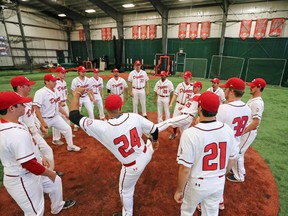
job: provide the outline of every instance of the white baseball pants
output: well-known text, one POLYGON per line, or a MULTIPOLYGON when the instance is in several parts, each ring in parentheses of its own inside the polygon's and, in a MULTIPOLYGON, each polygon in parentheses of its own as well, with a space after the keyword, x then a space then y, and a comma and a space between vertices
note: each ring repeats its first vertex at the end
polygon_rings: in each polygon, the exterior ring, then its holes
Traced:
POLYGON ((165 120, 170 119, 169 101, 170 100, 169 97, 164 97, 158 96, 157 103, 157 111, 158 123, 162 122, 163 120, 163 109, 164 107, 165 116, 165 120))
POLYGON ((142 116, 147 116, 146 107, 146 98, 145 89, 139 89, 141 90, 136 89, 132 89, 133 95, 133 113, 138 113, 138 101, 140 98, 140 102, 142 109, 142 116))
MULTIPOLYGON (((94 94, 94 99, 95 97, 97 108, 98 106, 99 113, 99 117, 100 119, 104 119, 105 117, 103 105, 103 101, 101 96, 99 95, 101 94, 94 94)), ((94 111, 94 106, 95 106, 92 102, 93 109, 94 111)))
POLYGON ((168 127, 172 126, 174 128, 178 127, 180 128, 180 132, 182 135, 182 133, 185 129, 189 128, 193 120, 193 117, 191 115, 187 114, 181 114, 181 115, 171 118, 157 124, 156 125, 158 128, 159 132, 166 130, 168 127))
MULTIPOLYGON (((60 140, 61 136, 60 131, 53 127, 52 129, 53 139, 54 140, 60 140)), ((62 107, 62 108, 69 116, 69 108, 66 102, 65 101, 65 106, 62 107)), ((58 114, 63 118, 66 123, 70 125, 70 121, 61 113, 58 114)))
POLYGON ((89 118, 94 119, 93 104, 90 99, 89 96, 84 96, 86 97, 81 98, 83 97, 80 97, 79 105, 80 107, 79 106, 80 113, 83 105, 84 105, 88 113, 89 118))
POLYGON ((175 107, 174 106, 173 118, 182 114, 180 109, 179 111, 179 108, 181 108, 185 105, 182 105, 176 102, 175 107))

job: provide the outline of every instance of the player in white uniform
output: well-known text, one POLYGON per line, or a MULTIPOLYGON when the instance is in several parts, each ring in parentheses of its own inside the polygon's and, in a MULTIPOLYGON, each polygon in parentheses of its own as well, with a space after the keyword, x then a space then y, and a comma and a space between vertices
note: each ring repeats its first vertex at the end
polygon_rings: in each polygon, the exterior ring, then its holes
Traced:
POLYGON ((123 78, 119 77, 119 71, 116 67, 112 72, 113 72, 113 77, 110 79, 108 81, 106 85, 108 95, 112 94, 116 94, 120 96, 124 102, 124 91, 125 93, 125 100, 128 100, 128 87, 127 83, 123 78))
POLYGON ((4 176, 3 183, 7 191, 26 215, 44 215, 44 197, 43 193, 48 193, 51 201, 51 214, 58 214, 62 209, 66 209, 73 206, 75 204, 75 200, 63 201, 62 186, 61 178, 53 171, 44 167, 41 163, 42 163, 38 146, 33 139, 28 128, 25 124, 19 122, 19 117, 25 114, 25 104, 31 103, 32 98, 25 98, 14 92, 2 92, 0 95, 0 115, 2 115, 0 122, 0 156, 1 162, 4 168, 4 176))
POLYGON ((174 87, 171 81, 167 79, 167 75, 166 71, 162 71, 160 72, 161 78, 160 80, 156 82, 154 89, 154 104, 158 103, 157 104, 157 109, 158 123, 163 121, 163 108, 164 108, 166 120, 170 118, 170 112, 169 105, 170 101, 172 98, 174 90, 174 87))
MULTIPOLYGON (((188 99, 192 97, 193 95, 193 87, 191 83, 192 75, 193 74, 189 71, 186 71, 183 76, 184 80, 184 82, 178 84, 174 92, 174 94, 170 103, 169 108, 172 109, 172 107, 175 101, 176 101, 176 105, 175 105, 173 114, 173 118, 177 116, 181 115, 181 113, 180 111, 186 103, 188 99)), ((173 128, 173 132, 170 136, 169 139, 171 140, 176 138, 177 134, 177 128, 173 128)))
POLYGON ((210 91, 218 95, 220 100, 221 105, 222 104, 224 103, 226 99, 225 100, 225 95, 223 89, 222 89, 219 87, 220 81, 218 78, 214 78, 210 81, 212 82, 212 86, 206 90, 209 91, 210 91))
MULTIPOLYGON (((70 122, 68 118, 65 117, 68 116, 69 112, 69 108, 66 101, 68 100, 68 95, 67 84, 65 80, 67 71, 64 67, 58 67, 56 70, 58 79, 56 82, 56 86, 54 89, 58 91, 59 91, 60 97, 60 105, 64 111, 65 111, 66 115, 63 115, 61 112, 60 115, 70 126, 70 122)), ((52 142, 53 144, 58 145, 63 145, 64 143, 60 140, 61 136, 60 131, 53 127, 52 130, 53 137, 52 142)))
MULTIPOLYGON (((86 71, 85 67, 81 66, 79 66, 78 69, 78 77, 74 78, 72 81, 71 87, 72 93, 77 87, 81 87, 86 89, 86 93, 81 96, 79 110, 81 111, 82 106, 84 105, 88 113, 89 117, 89 118, 94 119, 93 105, 93 101, 92 103, 94 97, 90 92, 91 87, 90 84, 89 78, 84 75, 86 75, 86 71)), ((76 131, 78 130, 78 126, 74 125, 74 131, 76 131)))
POLYGON ((130 72, 129 76, 128 77, 130 94, 133 99, 133 111, 134 113, 138 113, 138 101, 140 98, 140 101, 142 109, 142 116, 146 117, 147 119, 146 105, 146 95, 147 95, 148 96, 150 92, 149 79, 146 72, 142 70, 141 69, 141 63, 138 59, 134 64, 134 70, 130 72), (145 96, 145 89, 146 87, 146 94, 145 96))
POLYGON ((57 79, 54 75, 50 74, 46 74, 44 77, 44 81, 45 85, 44 87, 36 91, 34 96, 33 107, 35 109, 36 115, 40 122, 42 126, 46 128, 53 127, 57 128, 60 132, 60 133, 64 135, 67 145, 67 151, 80 151, 79 147, 73 144, 72 134, 72 130, 69 124, 59 115, 59 110, 67 118, 69 118, 67 114, 63 110, 59 103, 60 101, 60 96, 58 91, 54 91, 56 84, 57 79))
POLYGON ((181 115, 171 118, 160 123, 156 124, 158 128, 159 132, 166 130, 167 128, 171 126, 174 128, 180 127, 180 132, 182 135, 182 132, 186 129, 190 127, 190 126, 197 114, 198 108, 198 99, 201 93, 200 92, 202 88, 202 84, 200 81, 196 81, 193 85, 193 96, 188 99, 184 107, 181 107, 181 115))
MULTIPOLYGON (((91 90, 90 88, 91 94, 95 95, 94 96, 93 101, 93 107, 95 103, 96 104, 98 108, 99 112, 99 118, 104 121, 105 117, 103 105, 103 101, 102 98, 104 97, 104 93, 103 88, 104 88, 103 84, 103 80, 99 75, 100 71, 97 67, 93 70, 94 76, 90 78, 90 82, 91 90)), ((93 109, 94 111, 94 106, 93 109)))
POLYGON ((116 213, 113 215, 119 215, 133 216, 133 198, 135 186, 141 174, 151 159, 155 148, 158 148, 158 129, 152 122, 137 114, 133 113, 122 113, 121 109, 123 102, 119 95, 112 94, 107 97, 105 103, 105 109, 107 110, 109 119, 107 122, 96 120, 81 116, 77 108, 79 98, 84 91, 80 88, 78 88, 73 96, 70 114, 70 119, 74 124, 78 124, 87 134, 95 138, 109 150, 113 153, 116 158, 122 163, 122 167, 119 179, 119 191, 122 203, 123 204, 122 213, 116 213), (146 145, 141 137, 143 133, 151 134, 152 140, 152 145, 150 140, 148 140, 146 145))
POLYGON ((250 88, 250 94, 253 96, 248 100, 247 104, 248 106, 251 110, 252 111, 250 121, 249 119, 248 125, 245 129, 240 141, 240 153, 238 158, 235 164, 233 164, 232 169, 234 175, 230 176, 227 177, 228 180, 234 182, 244 182, 246 173, 245 171, 244 162, 244 154, 255 139, 257 135, 257 130, 260 124, 262 117, 264 109, 264 103, 261 96, 261 92, 263 91, 266 86, 266 82, 264 79, 260 78, 256 78, 251 82, 246 84, 251 87, 250 88))
POLYGON ((239 151, 235 142, 233 131, 225 124, 216 120, 215 116, 217 112, 220 103, 219 98, 216 94, 209 92, 205 92, 199 97, 198 104, 199 102, 198 114, 200 118, 200 123, 184 131, 181 137, 178 152, 177 161, 179 165, 178 184, 177 189, 175 193, 174 198, 178 203, 182 203, 181 208, 181 216, 189 216, 193 215, 198 203, 202 202, 202 215, 218 216, 219 210, 218 206, 224 190, 225 179, 225 175, 228 162, 236 157, 239 151))

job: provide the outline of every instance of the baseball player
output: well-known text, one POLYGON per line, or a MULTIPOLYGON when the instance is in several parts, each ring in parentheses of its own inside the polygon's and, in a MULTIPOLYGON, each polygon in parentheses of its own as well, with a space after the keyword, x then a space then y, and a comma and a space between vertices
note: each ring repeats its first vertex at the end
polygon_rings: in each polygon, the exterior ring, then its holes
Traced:
POLYGON ((248 100, 247 104, 248 106, 251 110, 252 111, 250 120, 248 122, 248 126, 245 128, 240 140, 240 153, 235 164, 233 164, 232 169, 234 175, 229 176, 226 178, 230 181, 235 182, 244 182, 245 178, 244 155, 246 151, 255 139, 257 135, 257 130, 259 127, 262 117, 264 109, 264 103, 262 99, 261 94, 266 86, 266 81, 261 78, 257 78, 250 82, 246 84, 251 87, 250 88, 250 94, 253 96, 248 100))
POLYGON ((211 92, 204 92, 198 99, 199 106, 198 110, 198 114, 200 118, 200 123, 184 131, 180 139, 177 161, 179 165, 178 184, 174 197, 177 203, 182 203, 181 208, 181 216, 189 216, 193 215, 198 203, 202 202, 202 215, 218 216, 219 210, 218 206, 222 196, 224 189, 226 168, 228 163, 237 156, 238 152, 239 151, 234 138, 234 134, 231 128, 227 125, 217 121, 215 117, 220 103, 219 98, 217 95, 211 92))
POLYGON ((70 125, 60 117, 59 112, 63 114, 67 118, 69 118, 68 114, 63 110, 59 103, 60 101, 60 96, 58 91, 54 91, 56 84, 57 79, 54 75, 50 74, 46 74, 44 77, 44 81, 45 85, 44 87, 36 91, 34 96, 33 107, 35 109, 36 115, 40 122, 42 126, 46 128, 53 127, 57 128, 64 136, 68 145, 67 148, 68 151, 80 151, 79 147, 73 144, 72 135, 72 131, 70 125))
POLYGON ((119 77, 119 70, 116 68, 112 70, 113 74, 113 77, 110 79, 108 81, 106 85, 108 95, 112 94, 116 94, 120 96, 124 102, 124 91, 125 93, 125 100, 128 100, 128 86, 126 82, 123 78, 119 77))
MULTIPOLYGON (((70 121, 66 117, 69 113, 69 109, 67 104, 66 102, 68 99, 68 95, 67 84, 65 80, 67 71, 64 67, 57 67, 56 71, 57 73, 57 78, 56 85, 54 89, 58 91, 59 91, 60 97, 60 105, 64 111, 65 111, 66 115, 63 115, 61 112, 60 115, 70 126, 70 121)), ((52 142, 53 144, 58 145, 63 145, 64 143, 60 140, 61 136, 60 131, 53 127, 52 130, 53 137, 52 142)))
POLYGON ((105 101, 105 109, 107 110, 109 118, 107 122, 96 120, 81 116, 78 109, 79 99, 84 92, 84 89, 78 88, 74 92, 71 106, 70 119, 73 123, 78 125, 89 135, 95 138, 109 150, 113 153, 116 158, 122 163, 122 167, 119 179, 119 191, 123 207, 122 209, 122 213, 116 213, 112 215, 119 215, 133 216, 133 196, 136 183, 146 166, 150 161, 155 148, 156 150, 159 144, 157 140, 158 138, 158 129, 152 122, 137 114, 133 113, 122 113, 121 108, 123 104, 123 101, 119 95, 113 94, 108 96, 105 101), (146 145, 141 137, 143 133, 151 134, 152 140, 152 145, 150 140, 148 140, 146 145))
POLYGON ((140 101, 142 109, 142 116, 146 117, 147 119, 146 105, 146 95, 147 95, 148 96, 150 92, 149 79, 146 72, 142 70, 141 69, 141 62, 137 59, 134 64, 134 70, 130 72, 130 73, 128 77, 130 94, 133 99, 133 111, 134 113, 138 113, 138 101, 140 98, 140 101), (146 86, 146 94, 145 96, 145 88, 146 86))
POLYGON ((220 100, 220 102, 222 105, 225 101, 226 100, 225 97, 224 91, 219 87, 220 81, 218 78, 214 78, 210 81, 212 82, 212 86, 206 90, 209 91, 210 91, 218 95, 220 100))
POLYGON ((166 120, 170 118, 170 116, 169 103, 172 98, 174 89, 174 87, 171 81, 167 79, 167 75, 166 71, 161 71, 160 74, 161 75, 161 79, 160 80, 156 82, 154 89, 154 104, 158 103, 157 104, 157 109, 158 123, 163 121, 163 108, 164 108, 166 119, 166 120))
MULTIPOLYGON (((173 114, 173 118, 182 114, 181 113, 180 111, 182 107, 186 104, 187 100, 193 96, 193 87, 191 83, 192 75, 193 74, 189 71, 186 71, 183 76, 184 80, 184 82, 178 84, 174 92, 174 94, 170 103, 169 108, 171 109, 175 101, 176 101, 176 103, 173 114)), ((176 138, 177 134, 177 128, 173 128, 173 132, 170 136, 169 139, 171 140, 176 138)))
MULTIPOLYGON (((90 78, 91 94, 95 95, 94 96, 93 101, 93 105, 96 104, 98 108, 99 112, 99 116, 102 121, 103 119, 104 121, 105 117, 103 106, 103 102, 102 99, 104 96, 103 87, 103 79, 99 76, 100 70, 97 68, 96 68, 93 70, 94 76, 90 78)), ((93 109, 94 111, 94 106, 93 109)))
POLYGON ((32 99, 30 98, 25 98, 14 92, 2 92, 0 95, 0 114, 2 117, 0 120, 0 157, 4 170, 4 176, 3 183, 7 191, 26 215, 44 215, 44 197, 43 193, 48 193, 51 201, 51 214, 58 214, 62 209, 66 209, 71 207, 75 204, 74 200, 63 201, 62 184, 61 178, 53 171, 45 167, 45 166, 49 167, 49 164, 42 163, 38 146, 32 137, 27 126, 24 124, 19 122, 19 117, 25 114, 25 104, 31 103, 32 99))
MULTIPOLYGON (((86 93, 81 96, 80 104, 79 108, 80 112, 83 104, 87 110, 89 117, 89 118, 94 119, 93 104, 92 100, 93 102, 94 97, 90 92, 91 87, 90 84, 89 78, 84 75, 86 75, 86 71, 85 67, 81 66, 79 66, 77 70, 78 70, 78 77, 74 78, 72 81, 71 87, 72 93, 77 87, 81 87, 86 89, 86 93)), ((78 127, 76 124, 74 127, 74 131, 78 131, 78 127)))

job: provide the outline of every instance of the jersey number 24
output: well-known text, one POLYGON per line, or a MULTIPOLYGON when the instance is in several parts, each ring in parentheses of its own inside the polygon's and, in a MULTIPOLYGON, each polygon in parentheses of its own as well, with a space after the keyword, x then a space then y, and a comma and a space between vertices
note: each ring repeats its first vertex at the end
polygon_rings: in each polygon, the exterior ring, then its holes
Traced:
POLYGON ((219 142, 219 146, 217 143, 211 143, 205 146, 204 151, 205 153, 210 152, 210 153, 204 156, 203 159, 203 171, 211 171, 219 169, 224 169, 226 165, 226 151, 227 143, 225 142, 219 142), (215 161, 213 164, 211 161, 216 159, 217 157, 219 161, 215 161), (220 154, 219 156, 217 155, 220 154), (218 149, 219 147, 219 151, 218 149))

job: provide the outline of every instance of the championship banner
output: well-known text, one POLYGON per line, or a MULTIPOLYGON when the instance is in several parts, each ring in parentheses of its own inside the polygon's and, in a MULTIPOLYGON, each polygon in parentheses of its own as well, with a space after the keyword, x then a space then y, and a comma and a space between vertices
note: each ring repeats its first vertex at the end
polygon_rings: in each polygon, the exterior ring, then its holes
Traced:
POLYGON ((154 40, 156 38, 157 30, 157 26, 155 24, 151 24, 150 26, 149 24, 149 36, 150 40, 154 40))
POLYGON ((252 24, 252 20, 242 20, 240 29, 240 33, 239 35, 242 40, 243 40, 247 39, 250 35, 251 28, 252 24))
POLYGON ((186 22, 181 22, 183 23, 179 23, 179 26, 178 37, 180 40, 184 40, 186 38, 187 24, 186 22))
POLYGON ((205 21, 207 22, 202 22, 201 25, 201 30, 200 35, 202 39, 203 40, 204 40, 209 36, 210 28, 210 21, 205 21))
POLYGON ((190 25, 189 36, 191 40, 193 40, 197 37, 198 29, 198 22, 191 22, 190 25))
POLYGON ((112 28, 106 28, 106 32, 107 38, 105 38, 109 41, 112 40, 112 28))
POLYGON ((139 36, 138 27, 138 25, 134 25, 133 27, 132 25, 132 38, 135 40, 137 40, 139 36))
POLYGON ((272 37, 280 36, 282 32, 283 25, 285 20, 284 18, 273 18, 271 24, 270 30, 269 32, 269 36, 272 37))
POLYGON ((256 21, 256 25, 254 33, 254 38, 255 36, 256 40, 259 40, 265 36, 266 29, 268 21, 268 19, 266 18, 262 18, 264 19, 257 19, 256 21))
POLYGON ((82 43, 84 40, 84 29, 80 29, 79 32, 79 39, 82 43))
POLYGON ((107 40, 107 29, 106 28, 102 28, 101 30, 102 40, 105 41, 107 40))
POLYGON ((147 36, 147 25, 141 25, 140 28, 140 38, 143 40, 145 40, 147 36))

